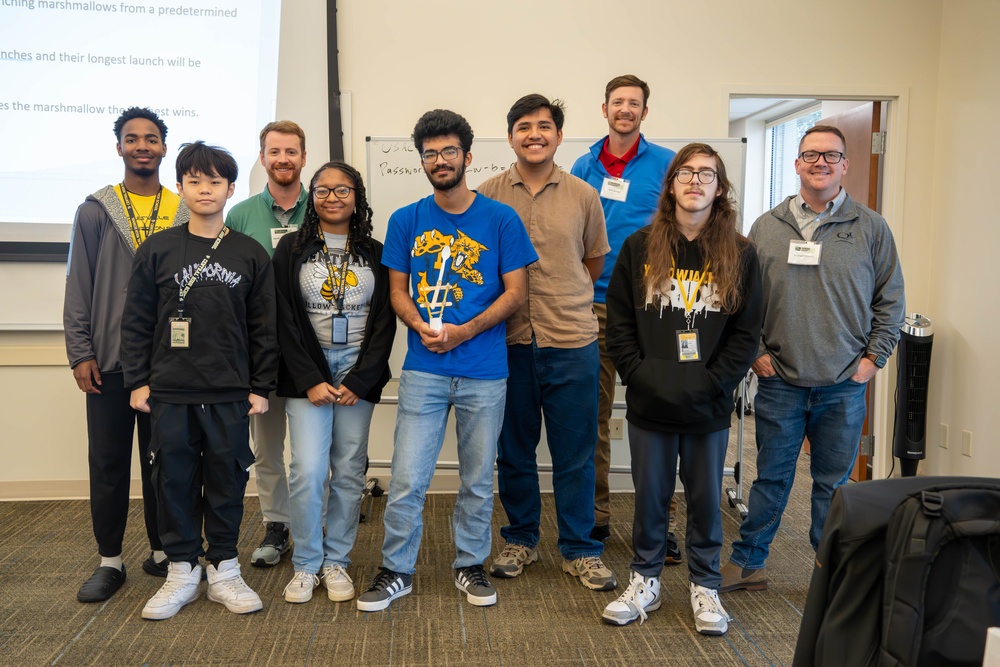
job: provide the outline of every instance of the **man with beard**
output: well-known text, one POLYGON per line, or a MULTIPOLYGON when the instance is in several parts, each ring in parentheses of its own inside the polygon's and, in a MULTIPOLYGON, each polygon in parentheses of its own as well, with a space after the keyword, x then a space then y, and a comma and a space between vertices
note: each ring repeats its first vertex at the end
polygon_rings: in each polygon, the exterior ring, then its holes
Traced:
POLYGON ((146 531, 152 553, 142 564, 143 571, 155 576, 167 577, 167 560, 158 534, 157 513, 148 454, 151 434, 149 416, 132 410, 123 379, 120 332, 125 292, 137 246, 149 235, 188 220, 188 209, 176 194, 159 185, 159 166, 166 153, 166 126, 156 114, 145 108, 132 107, 124 111, 113 125, 119 154, 126 165, 122 184, 106 186, 89 197, 79 208, 73 225, 64 304, 64 330, 69 363, 78 386, 86 394, 92 523, 102 563, 80 589, 76 598, 82 602, 99 602, 110 598, 125 581, 126 571, 121 554, 128 512, 133 432, 137 426, 146 531))
POLYGON ((514 210, 468 189, 465 172, 472 159, 473 131, 465 119, 452 111, 434 110, 423 115, 413 131, 413 141, 435 193, 395 212, 389 221, 382 263, 389 269, 391 302, 399 319, 408 326, 408 349, 399 384, 399 398, 389 494, 384 517, 383 563, 370 588, 357 599, 359 611, 385 610, 394 599, 410 593, 422 531, 422 508, 444 437, 449 409, 456 410, 460 486, 453 521, 456 557, 453 563, 456 585, 475 606, 495 605, 497 595, 482 566, 490 554, 494 464, 504 411, 507 370, 505 320, 526 301, 526 265, 538 260, 523 225, 514 210))
POLYGON ((760 380, 755 403, 757 474, 748 496, 748 515, 743 522, 729 562, 723 565, 721 591, 767 589, 765 563, 793 484, 797 459, 805 438, 809 437, 812 484, 810 543, 817 550, 834 490, 847 482, 855 461, 866 412, 866 386, 891 355, 904 322, 904 281, 891 230, 881 216, 852 199, 840 185, 849 165, 843 132, 831 125, 816 125, 807 131, 800 142, 795 167, 801 190, 755 221, 749 235, 760 259, 765 304, 762 336, 752 368, 760 380))
POLYGON ((559 549, 564 560, 561 568, 592 590, 613 590, 618 584, 612 571, 602 563, 603 544, 593 538, 594 449, 597 433, 598 378, 597 321, 593 308, 593 282, 601 274, 608 247, 604 218, 597 192, 584 181, 562 171, 553 160, 561 142, 564 111, 562 103, 534 93, 518 99, 507 114, 508 140, 517 158, 510 169, 484 182, 478 192, 516 208, 540 259, 528 271, 528 302, 507 321, 508 391, 498 459, 499 496, 510 524, 500 530, 506 544, 490 569, 493 577, 512 578, 538 559, 537 546, 540 539, 541 502, 536 455, 544 417, 547 444, 551 454, 559 549))
MULTIPOLYGON (((592 536, 602 542, 610 536, 610 422, 615 394, 615 368, 607 349, 605 334, 607 319, 606 292, 618 254, 626 238, 649 223, 657 207, 665 176, 674 154, 671 150, 647 142, 639 130, 649 110, 647 104, 650 93, 647 83, 632 74, 617 76, 607 83, 602 111, 608 122, 609 134, 575 162, 570 172, 598 189, 605 215, 610 251, 605 257, 603 272, 594 284, 594 307, 598 320, 598 342, 600 362, 600 383, 595 461, 595 524, 592 536)), ((666 564, 680 563, 681 555, 673 532, 676 500, 672 500, 666 564)))
MULTIPOLYGON (((308 193, 300 181, 301 170, 306 165, 305 134, 301 127, 292 121, 283 120, 268 123, 260 132, 260 161, 269 178, 264 191, 234 206, 226 217, 226 226, 255 238, 271 256, 283 234, 296 231, 301 224, 307 207, 308 193)), ((269 411, 251 417, 251 432, 254 448, 258 496, 266 530, 264 538, 251 557, 251 563, 258 567, 270 567, 278 564, 291 545, 289 526, 290 521, 289 492, 284 459, 286 424, 285 399, 276 395, 271 395, 269 411)))

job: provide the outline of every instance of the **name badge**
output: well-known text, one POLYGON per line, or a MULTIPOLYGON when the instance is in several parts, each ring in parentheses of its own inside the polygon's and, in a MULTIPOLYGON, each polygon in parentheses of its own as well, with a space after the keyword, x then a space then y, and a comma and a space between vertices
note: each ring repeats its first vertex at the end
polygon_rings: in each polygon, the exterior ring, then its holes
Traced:
POLYGON ((270 229, 272 248, 276 248, 281 238, 288 233, 297 231, 297 227, 290 226, 288 227, 278 227, 270 229))
POLYGON ((693 362, 700 361, 700 347, 697 330, 692 329, 688 330, 677 330, 678 362, 693 362))
POLYGON ((175 318, 169 319, 170 339, 170 347, 173 349, 186 349, 190 347, 190 328, 191 318, 175 318))
POLYGON ((340 345, 348 343, 348 318, 342 314, 336 314, 332 316, 332 343, 340 345))
POLYGON ((618 201, 626 202, 629 185, 629 181, 619 178, 605 177, 603 181, 600 193, 600 197, 607 199, 618 201))
POLYGON ((788 263, 795 265, 819 265, 820 263, 822 244, 818 242, 794 241, 790 242, 788 258, 788 263))

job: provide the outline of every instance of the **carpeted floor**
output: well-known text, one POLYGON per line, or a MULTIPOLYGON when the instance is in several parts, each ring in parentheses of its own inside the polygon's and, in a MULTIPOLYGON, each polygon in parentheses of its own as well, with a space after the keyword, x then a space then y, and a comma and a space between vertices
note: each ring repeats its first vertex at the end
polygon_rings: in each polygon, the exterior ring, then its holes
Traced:
MULTIPOLYGON (((260 613, 239 617, 203 597, 166 622, 143 621, 138 614, 163 581, 144 574, 139 566, 146 555, 140 501, 132 501, 124 556, 129 578, 118 594, 105 604, 78 604, 75 592, 97 564, 93 543, 87 501, 0 502, 0 664, 7 665, 523 665, 787 665, 791 662, 813 563, 808 540, 808 459, 804 455, 799 462, 798 479, 768 564, 770 588, 763 592, 734 592, 721 597, 733 620, 725 637, 707 637, 696 634, 689 602, 686 566, 672 566, 663 571, 664 604, 643 623, 620 628, 601 623, 601 610, 621 592, 592 592, 561 571, 552 498, 544 496, 540 560, 514 580, 494 580, 500 601, 494 607, 476 608, 454 587, 450 567, 454 554, 450 529, 454 495, 429 495, 424 515, 425 529, 412 593, 381 613, 361 614, 352 603, 330 603, 321 587, 309 604, 285 604, 280 594, 293 572, 287 556, 277 568, 261 569, 249 566, 248 557, 263 535, 258 499, 248 497, 239 547, 245 580, 262 596, 264 608, 260 613)), ((369 518, 360 528, 349 571, 358 587, 366 587, 380 561, 384 496, 363 507, 369 518)), ((604 558, 622 581, 629 575, 632 494, 613 496, 614 519, 604 558)), ((723 559, 739 527, 739 513, 725 504, 723 511, 726 540, 723 559)), ((752 419, 748 419, 746 478, 754 478, 752 419)), ((505 516, 497 500, 494 513, 494 555, 505 516)), ((683 502, 679 533, 683 535, 683 502)))

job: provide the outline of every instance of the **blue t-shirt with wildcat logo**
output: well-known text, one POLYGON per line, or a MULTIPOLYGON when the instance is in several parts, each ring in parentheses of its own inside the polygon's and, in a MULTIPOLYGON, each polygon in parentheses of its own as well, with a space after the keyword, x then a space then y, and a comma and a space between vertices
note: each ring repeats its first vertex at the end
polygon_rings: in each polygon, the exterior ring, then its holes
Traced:
MULTIPOLYGON (((486 310, 504 291, 502 275, 530 264, 538 259, 522 222, 513 208, 477 194, 472 204, 463 214, 451 214, 440 208, 431 195, 396 211, 389 220, 382 261, 386 267, 409 274, 413 300, 426 323, 432 317, 440 317, 444 323, 464 324, 486 310)), ((502 322, 442 355, 429 351, 423 344, 418 333, 408 330, 408 349, 403 369, 454 377, 498 379, 507 377, 506 328, 502 322)))

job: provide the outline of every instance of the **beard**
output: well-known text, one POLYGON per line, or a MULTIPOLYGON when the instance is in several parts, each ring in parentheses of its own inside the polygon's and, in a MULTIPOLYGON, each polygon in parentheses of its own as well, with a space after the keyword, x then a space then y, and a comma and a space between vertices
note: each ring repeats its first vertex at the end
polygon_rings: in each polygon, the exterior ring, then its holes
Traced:
POLYGON ((156 167, 148 166, 135 167, 131 169, 132 173, 139 177, 146 178, 158 174, 158 164, 156 167))
POLYGON ((450 190, 459 184, 464 178, 466 167, 463 161, 460 167, 455 169, 452 176, 443 181, 435 180, 433 172, 427 172, 427 177, 434 189, 440 191, 446 191, 450 190))
POLYGON ((270 180, 279 185, 285 186, 300 182, 301 170, 281 171, 272 169, 268 170, 265 170, 270 180))

